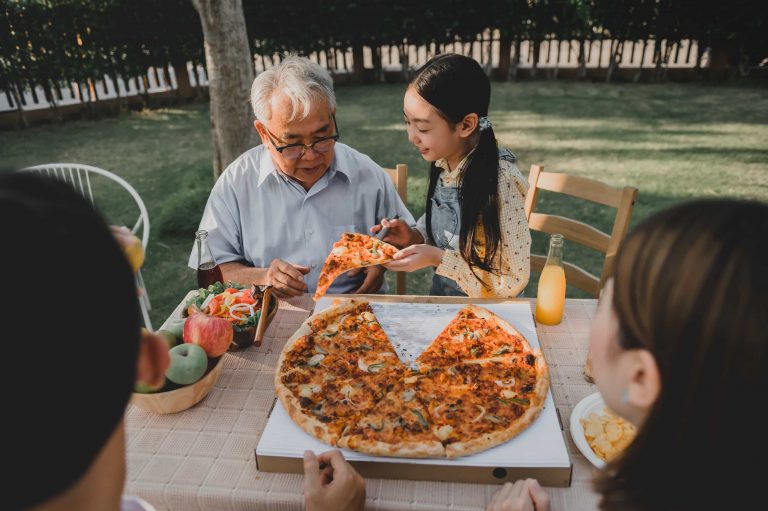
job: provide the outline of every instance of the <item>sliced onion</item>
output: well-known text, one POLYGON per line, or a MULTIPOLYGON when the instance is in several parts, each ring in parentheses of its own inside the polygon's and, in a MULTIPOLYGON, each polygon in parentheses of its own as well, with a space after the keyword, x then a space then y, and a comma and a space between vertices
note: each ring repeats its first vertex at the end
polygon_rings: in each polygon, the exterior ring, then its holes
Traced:
POLYGON ((495 380, 494 382, 497 386, 502 387, 509 387, 514 385, 515 383, 515 379, 513 378, 509 378, 511 379, 501 380, 495 380))
POLYGON ((470 422, 476 422, 480 420, 485 414, 486 413, 486 409, 483 406, 479 405, 475 405, 480 411, 480 413, 470 422))
POLYGON ((438 438, 442 441, 446 440, 450 435, 453 431, 453 430, 452 426, 448 425, 444 425, 436 430, 435 433, 438 438))
POLYGON ((201 310, 203 310, 208 306, 210 302, 214 297, 216 295, 210 294, 206 298, 202 303, 200 307, 201 310))

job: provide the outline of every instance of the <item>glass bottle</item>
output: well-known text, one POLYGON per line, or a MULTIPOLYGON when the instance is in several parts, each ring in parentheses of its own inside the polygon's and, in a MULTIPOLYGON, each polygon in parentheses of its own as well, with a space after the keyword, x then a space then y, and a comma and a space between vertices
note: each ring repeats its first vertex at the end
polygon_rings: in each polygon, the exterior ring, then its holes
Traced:
POLYGON ((548 257, 539 279, 535 314, 537 322, 546 325, 555 325, 562 321, 566 289, 566 282, 563 264, 563 236, 559 234, 551 234, 548 257))
POLYGON ((202 288, 206 288, 210 285, 218 281, 223 283, 223 276, 220 268, 212 254, 207 239, 209 233, 205 230, 198 230, 195 235, 197 248, 197 276, 198 286, 202 288))

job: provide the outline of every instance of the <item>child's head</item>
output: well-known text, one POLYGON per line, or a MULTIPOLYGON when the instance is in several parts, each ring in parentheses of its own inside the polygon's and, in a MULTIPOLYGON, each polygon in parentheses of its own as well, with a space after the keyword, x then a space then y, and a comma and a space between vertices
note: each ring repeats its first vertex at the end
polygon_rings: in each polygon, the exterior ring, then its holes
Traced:
MULTIPOLYGON (((442 54, 431 59, 419 69, 407 89, 404 99, 404 113, 407 126, 409 139, 420 151, 425 160, 430 161, 466 154, 477 142, 480 118, 487 118, 490 99, 490 82, 481 67, 474 59, 456 54, 442 54)), ((492 136, 490 129, 488 135, 492 136)))
POLYGON ((695 495, 718 497, 710 492, 681 487, 689 483, 707 487, 708 482, 731 490, 724 473, 739 474, 767 448, 763 421, 757 416, 768 392, 768 205, 730 200, 716 200, 685 203, 649 217, 626 238, 615 259, 614 278, 605 288, 591 336, 593 376, 608 405, 640 426, 637 438, 617 463, 600 485, 608 501, 626 492, 655 508, 661 503, 652 498, 682 498, 674 502, 665 501, 669 508, 701 508, 689 500, 695 495))
POLYGON ((4 390, 4 430, 3 463, 15 484, 7 485, 2 497, 5 509, 22 509, 41 503, 64 492, 84 475, 122 420, 136 377, 140 332, 140 318, 134 279, 126 258, 107 227, 89 203, 67 185, 29 173, 0 172, 0 216, 3 220, 3 241, 0 256, 4 289, 1 295, 4 390))

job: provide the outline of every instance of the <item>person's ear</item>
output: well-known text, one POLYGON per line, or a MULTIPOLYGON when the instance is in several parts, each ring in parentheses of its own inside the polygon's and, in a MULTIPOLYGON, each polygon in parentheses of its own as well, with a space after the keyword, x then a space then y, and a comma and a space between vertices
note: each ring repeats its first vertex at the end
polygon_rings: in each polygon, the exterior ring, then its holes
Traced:
POLYGON ((459 123, 457 126, 457 130, 460 137, 465 138, 471 136, 475 131, 477 127, 479 120, 479 116, 475 113, 470 113, 465 116, 459 123))
POLYGON ((657 399, 661 390, 661 384, 660 373, 654 357, 651 352, 645 349, 633 350, 632 371, 632 377, 626 392, 627 404, 646 411, 650 409, 657 399))
POLYGON ((254 126, 259 135, 261 139, 263 144, 267 145, 268 141, 265 129, 263 124, 258 120, 254 120, 254 126))
POLYGON ((166 370, 170 364, 170 357, 168 351, 168 345, 164 339, 157 335, 152 333, 145 333, 142 337, 140 344, 139 355, 137 363, 136 376, 137 381, 145 384, 151 387, 158 387, 163 384, 166 370))

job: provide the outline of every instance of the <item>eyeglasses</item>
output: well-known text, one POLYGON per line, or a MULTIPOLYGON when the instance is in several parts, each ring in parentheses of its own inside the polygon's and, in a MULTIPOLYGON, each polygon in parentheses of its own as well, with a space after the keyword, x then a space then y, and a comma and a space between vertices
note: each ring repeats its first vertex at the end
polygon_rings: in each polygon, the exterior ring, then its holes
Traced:
POLYGON ((300 159, 306 152, 308 148, 318 154, 324 154, 330 151, 335 143, 341 137, 336 122, 335 115, 331 115, 333 121, 336 134, 328 137, 324 137, 317 140, 310 144, 296 143, 279 146, 275 143, 276 136, 273 134, 263 125, 270 141, 276 150, 287 160, 295 160, 300 159))

